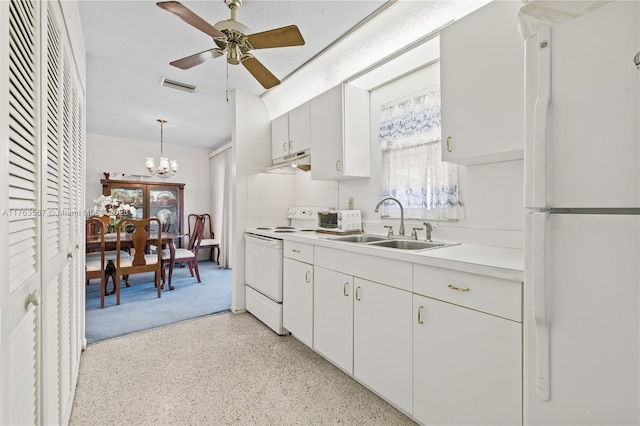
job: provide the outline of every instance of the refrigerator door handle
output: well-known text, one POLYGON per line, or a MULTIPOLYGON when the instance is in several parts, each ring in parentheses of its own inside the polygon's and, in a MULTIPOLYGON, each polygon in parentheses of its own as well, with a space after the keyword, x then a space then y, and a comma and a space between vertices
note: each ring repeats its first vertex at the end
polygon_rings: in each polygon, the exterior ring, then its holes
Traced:
POLYGON ((526 165, 531 171, 531 183, 527 185, 526 206, 533 208, 545 208, 547 203, 546 184, 546 159, 548 115, 551 96, 551 29, 546 27, 539 30, 537 34, 537 48, 536 93, 536 98, 533 110, 533 125, 531 130, 533 134, 526 137, 527 150, 529 154, 526 165))
POLYGON ((550 213, 541 212, 529 214, 529 248, 527 274, 526 278, 532 287, 533 291, 533 313, 535 322, 536 338, 536 391, 539 398, 545 400, 550 400, 550 326, 547 309, 546 250, 547 221, 550 213))

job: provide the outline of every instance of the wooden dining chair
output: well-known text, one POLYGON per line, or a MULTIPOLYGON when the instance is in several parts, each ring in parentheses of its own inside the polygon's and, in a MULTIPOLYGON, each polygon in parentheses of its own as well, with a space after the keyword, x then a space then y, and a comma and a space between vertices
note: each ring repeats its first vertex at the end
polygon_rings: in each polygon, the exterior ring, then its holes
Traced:
MULTIPOLYGON (((175 263, 187 263, 192 277, 194 276, 194 270, 198 283, 201 283, 198 267, 198 255, 204 231, 204 224, 205 220, 204 215, 196 215, 193 232, 190 233, 187 248, 179 248, 175 249, 174 260, 175 263)), ((163 264, 162 269, 162 275, 163 287, 165 280, 165 264, 170 261, 171 258, 170 249, 162 249, 162 260, 163 264)), ((171 284, 172 276, 172 271, 169 272, 169 288, 173 289, 171 284)))
MULTIPOLYGON (((110 220, 110 216, 103 216, 93 215, 88 218, 93 219, 90 223, 87 219, 86 230, 86 235, 96 235, 96 231, 99 226, 97 219, 104 225, 105 243, 105 250, 91 252, 87 251, 86 255, 86 259, 99 259, 103 251, 106 263, 107 261, 107 269, 105 269, 106 282, 105 283, 105 291, 108 284, 109 278, 111 275, 112 279, 114 287, 113 291, 106 294, 115 294, 115 279, 111 274, 112 270, 107 270, 116 262, 116 250, 106 250, 110 242, 112 247, 115 241, 106 241, 106 234, 110 220)), ((128 274, 123 277, 126 287, 130 287, 128 280, 128 274)), ((127 251, 122 254, 125 258, 129 255, 127 251)), ((89 279, 87 279, 85 284, 89 285, 89 279)))
POLYGON ((210 260, 213 261, 216 249, 217 249, 217 254, 216 261, 219 265, 220 249, 219 240, 215 239, 213 228, 210 215, 205 213, 200 215, 196 214, 190 214, 188 217, 188 233, 191 234, 192 230, 192 223, 195 224, 195 218, 199 216, 203 216, 205 220, 204 221, 203 235, 202 240, 200 246, 202 248, 210 248, 210 260))
POLYGON ((148 272, 154 272, 154 281, 157 288, 158 298, 161 298, 161 287, 160 283, 162 259, 161 256, 161 250, 156 250, 155 254, 145 254, 151 240, 160 245, 158 242, 162 241, 162 229, 160 219, 153 217, 145 219, 138 219, 124 218, 119 222, 116 247, 117 252, 116 273, 116 303, 120 305, 120 275, 127 275, 148 272), (122 239, 125 229, 133 229, 130 235, 133 254, 128 257, 124 256, 124 248, 122 239), (150 235, 152 231, 154 235, 150 235))
POLYGON ((86 219, 87 228, 91 227, 92 235, 99 237, 100 243, 99 251, 93 252, 85 253, 85 278, 88 284, 90 279, 100 279, 101 304, 101 308, 105 308, 106 282, 106 276, 105 272, 107 262, 105 258, 105 240, 106 226, 98 216, 93 216, 86 219))

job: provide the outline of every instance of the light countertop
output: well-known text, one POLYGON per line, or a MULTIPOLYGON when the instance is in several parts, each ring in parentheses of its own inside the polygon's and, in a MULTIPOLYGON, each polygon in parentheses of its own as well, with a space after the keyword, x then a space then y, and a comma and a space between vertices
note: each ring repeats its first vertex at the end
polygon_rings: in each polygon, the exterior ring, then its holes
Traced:
MULTIPOLYGON (((337 241, 338 236, 324 234, 312 232, 297 232, 277 234, 277 238, 287 241, 292 241, 377 256, 437 267, 439 267, 514 281, 524 282, 524 251, 519 249, 505 248, 472 244, 459 244, 445 247, 415 251, 411 251, 372 246, 367 244, 337 241)), ((274 237, 273 233, 265 232, 261 235, 274 237)), ((250 231, 254 233, 261 233, 254 230, 250 231)))

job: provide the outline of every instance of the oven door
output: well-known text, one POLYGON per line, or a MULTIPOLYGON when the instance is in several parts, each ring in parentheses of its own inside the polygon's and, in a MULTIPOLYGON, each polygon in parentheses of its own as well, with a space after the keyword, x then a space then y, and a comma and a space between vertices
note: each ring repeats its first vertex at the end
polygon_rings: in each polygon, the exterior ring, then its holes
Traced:
POLYGON ((283 244, 282 240, 250 234, 245 234, 245 241, 246 245, 245 256, 245 284, 255 290, 272 300, 278 303, 282 303, 283 298, 282 291, 282 274, 283 252, 283 244))

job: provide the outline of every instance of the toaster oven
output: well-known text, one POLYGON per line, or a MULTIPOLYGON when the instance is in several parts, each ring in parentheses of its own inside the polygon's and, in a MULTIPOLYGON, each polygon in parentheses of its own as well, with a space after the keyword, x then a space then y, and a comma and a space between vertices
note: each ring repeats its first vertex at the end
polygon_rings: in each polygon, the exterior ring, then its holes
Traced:
POLYGON ((325 210, 318 212, 318 230, 322 231, 339 233, 350 232, 356 232, 361 231, 362 227, 360 210, 325 210))

